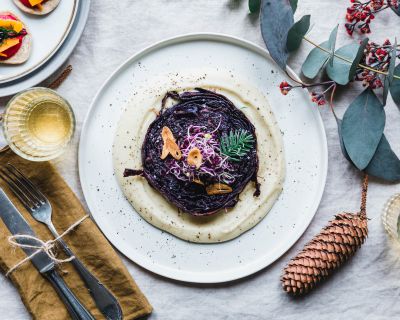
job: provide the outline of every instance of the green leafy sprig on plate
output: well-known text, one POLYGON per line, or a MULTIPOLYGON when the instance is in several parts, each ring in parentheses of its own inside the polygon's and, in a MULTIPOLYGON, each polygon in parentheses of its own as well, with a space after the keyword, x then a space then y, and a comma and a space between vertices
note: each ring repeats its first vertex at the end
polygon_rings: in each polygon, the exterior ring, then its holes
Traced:
POLYGON ((230 161, 239 162, 243 156, 244 156, 253 148, 254 138, 252 134, 242 128, 241 130, 230 131, 229 134, 224 134, 221 138, 220 145, 221 153, 229 158, 230 161))
POLYGON ((0 27, 0 44, 3 40, 14 37, 18 35, 14 30, 10 30, 3 27, 0 27))

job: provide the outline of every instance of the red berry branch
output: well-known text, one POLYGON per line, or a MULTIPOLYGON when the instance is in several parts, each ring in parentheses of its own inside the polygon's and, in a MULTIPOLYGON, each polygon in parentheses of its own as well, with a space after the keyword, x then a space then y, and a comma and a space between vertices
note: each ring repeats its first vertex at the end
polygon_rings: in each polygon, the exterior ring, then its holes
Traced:
MULTIPOLYGON (((368 85, 371 89, 375 89, 383 87, 383 78, 381 73, 375 72, 379 71, 386 73, 388 70, 391 58, 391 54, 394 49, 389 39, 386 39, 382 45, 380 45, 374 42, 369 42, 366 47, 364 51, 364 55, 360 64, 371 67, 368 70, 361 67, 358 68, 356 73, 355 80, 363 82, 363 86, 367 87, 368 85), (370 70, 372 69, 377 71, 370 70)), ((396 49, 396 56, 400 59, 400 48, 399 45, 396 49)))
POLYGON ((326 96, 331 90, 333 93, 337 86, 336 82, 332 81, 328 81, 319 83, 307 84, 303 82, 297 80, 292 77, 288 74, 289 79, 299 84, 294 86, 290 85, 287 81, 283 81, 280 85, 280 90, 283 95, 288 95, 289 91, 295 88, 307 88, 322 87, 326 88, 322 91, 316 91, 312 90, 310 94, 312 102, 315 102, 319 106, 325 105, 327 100, 326 96))
POLYGON ((347 31, 349 35, 352 35, 356 27, 361 33, 365 34, 371 32, 370 25, 371 21, 375 18, 375 14, 386 9, 391 8, 398 9, 399 5, 398 0, 371 0, 363 2, 358 0, 351 0, 352 6, 347 8, 346 20, 348 21, 345 25, 347 31))

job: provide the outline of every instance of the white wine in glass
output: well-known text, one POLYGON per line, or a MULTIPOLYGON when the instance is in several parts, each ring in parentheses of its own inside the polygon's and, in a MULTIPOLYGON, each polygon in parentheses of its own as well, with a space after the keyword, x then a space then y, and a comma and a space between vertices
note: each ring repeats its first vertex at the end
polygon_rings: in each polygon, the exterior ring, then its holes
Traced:
POLYGON ((8 104, 3 119, 3 128, 5 137, 11 149, 17 154, 26 159, 33 161, 44 161, 53 159, 62 154, 71 140, 75 129, 75 118, 71 107, 68 102, 53 90, 45 88, 33 88, 22 92, 13 97, 8 104))

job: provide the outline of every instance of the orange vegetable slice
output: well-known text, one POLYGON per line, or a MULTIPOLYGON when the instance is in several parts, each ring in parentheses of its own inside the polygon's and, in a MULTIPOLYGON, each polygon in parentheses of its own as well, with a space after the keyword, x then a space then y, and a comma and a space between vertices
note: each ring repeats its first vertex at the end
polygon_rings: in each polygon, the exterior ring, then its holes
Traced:
POLYGON ((206 187, 206 191, 208 195, 214 195, 231 193, 233 191, 231 187, 225 184, 219 183, 215 183, 217 184, 213 184, 206 187))

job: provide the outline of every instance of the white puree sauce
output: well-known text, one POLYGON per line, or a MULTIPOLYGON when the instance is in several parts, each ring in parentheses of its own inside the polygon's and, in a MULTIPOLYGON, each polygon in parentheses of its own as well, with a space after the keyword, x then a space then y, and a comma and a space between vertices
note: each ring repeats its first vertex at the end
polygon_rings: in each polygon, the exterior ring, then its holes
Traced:
POLYGON ((212 243, 226 241, 237 237, 254 226, 264 218, 274 204, 282 190, 285 173, 285 163, 281 133, 273 113, 265 96, 257 90, 228 76, 222 77, 214 72, 201 73, 191 72, 186 75, 170 75, 163 78, 152 79, 151 90, 147 83, 146 88, 138 87, 123 112, 117 131, 114 144, 113 154, 115 174, 126 197, 138 213, 149 223, 182 239, 189 241, 203 243, 212 243), (161 101, 166 92, 171 90, 186 91, 196 87, 213 90, 224 95, 243 111, 256 128, 259 163, 258 179, 261 184, 261 195, 253 198, 254 184, 250 181, 238 198, 241 198, 233 209, 223 210, 209 217, 194 217, 186 213, 181 212, 166 200, 141 177, 123 177, 124 168, 141 169, 141 147, 148 127, 156 116, 155 111, 160 109, 161 101))

